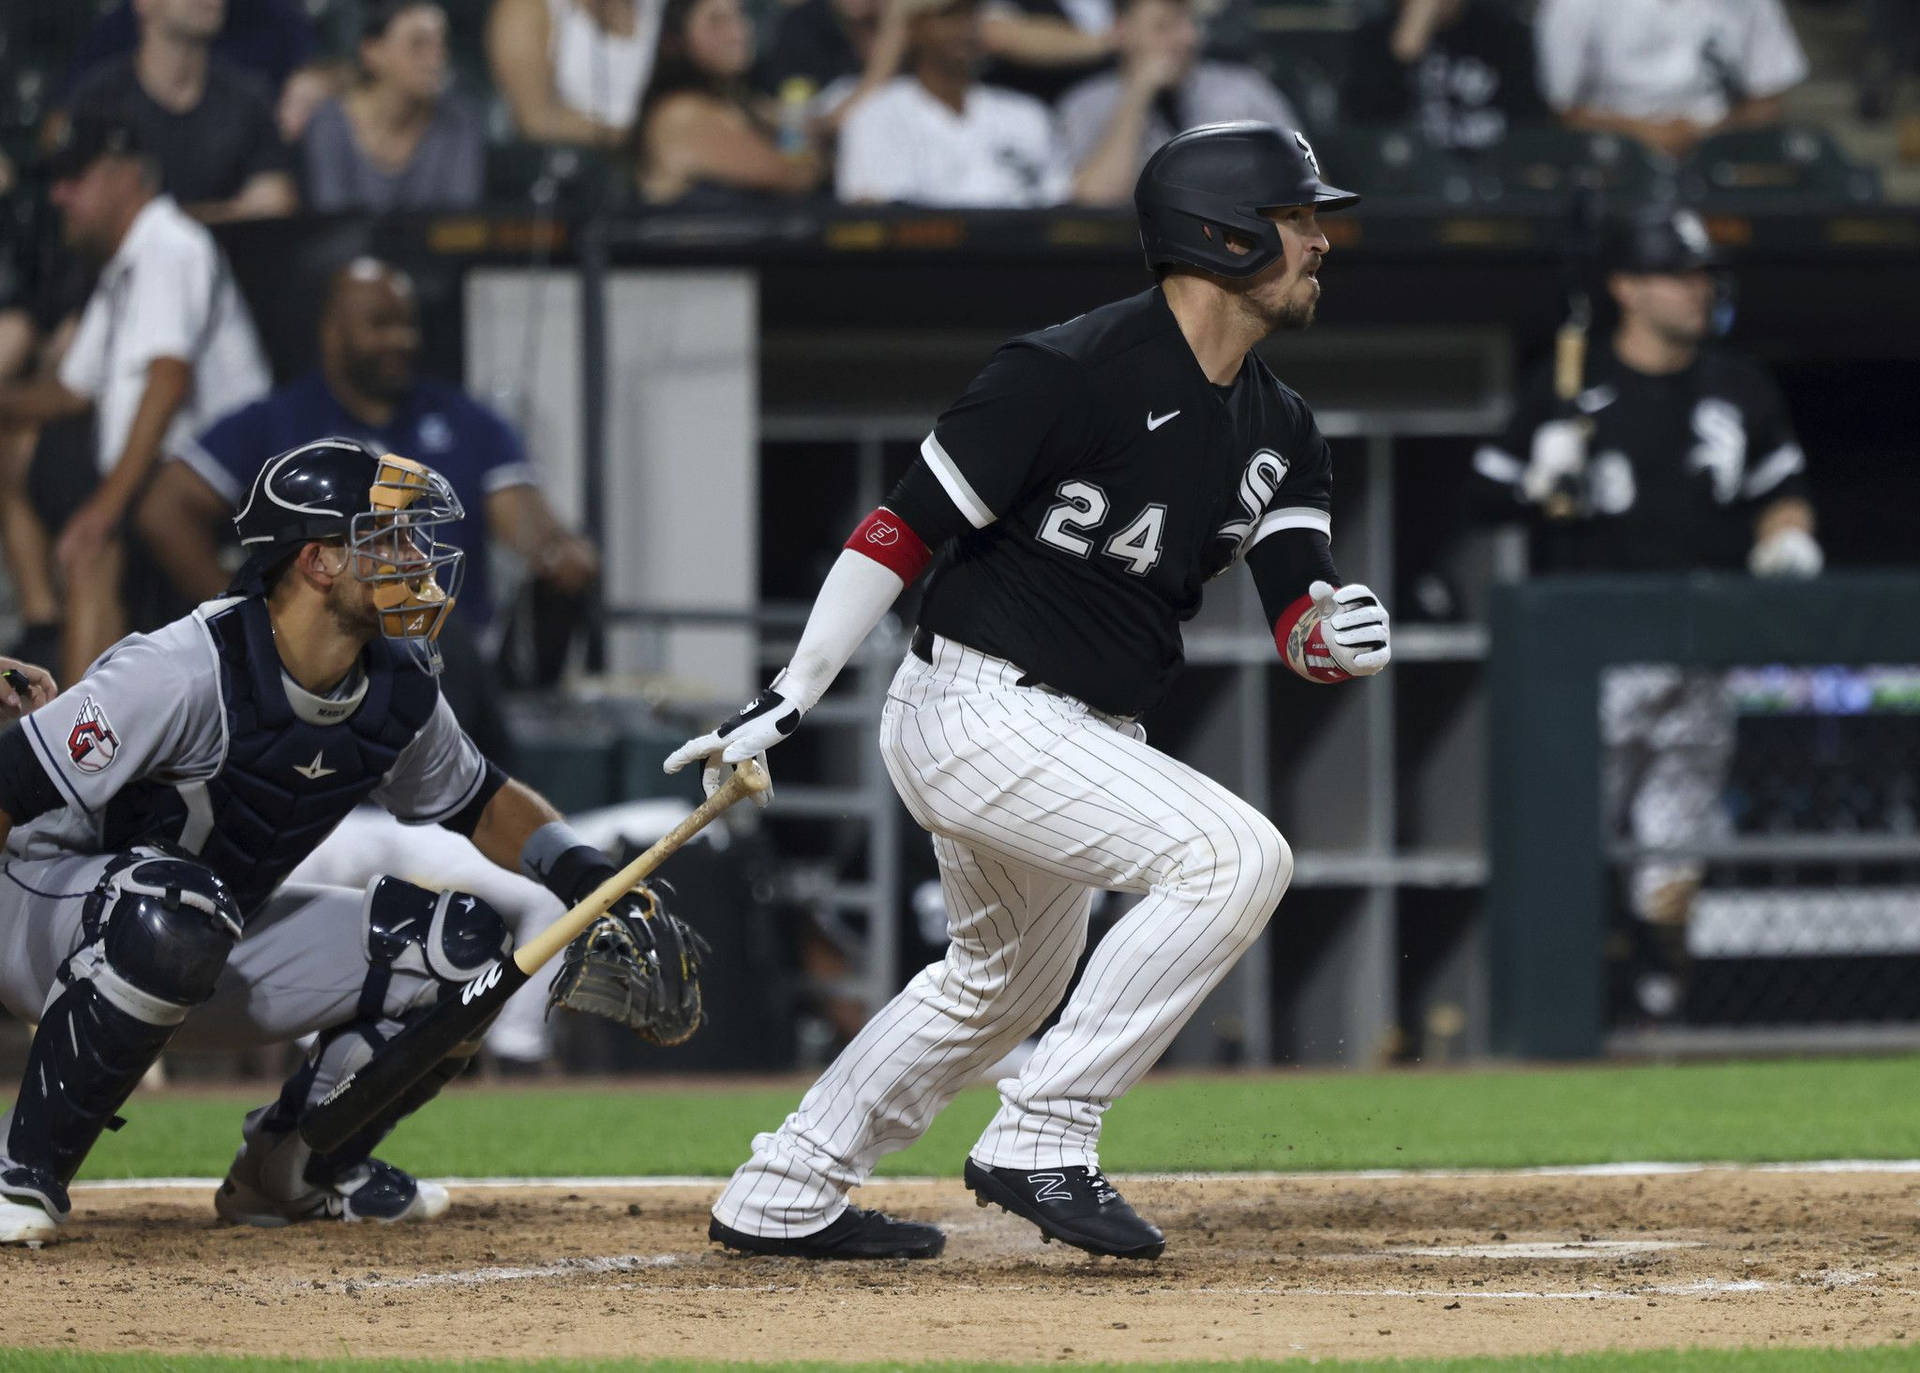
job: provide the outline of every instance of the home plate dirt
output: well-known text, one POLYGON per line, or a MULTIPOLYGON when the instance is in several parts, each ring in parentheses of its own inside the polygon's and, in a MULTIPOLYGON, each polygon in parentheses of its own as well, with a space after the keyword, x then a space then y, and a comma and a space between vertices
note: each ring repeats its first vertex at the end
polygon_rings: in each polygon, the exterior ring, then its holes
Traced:
POLYGON ((857 1200, 948 1227, 948 1254, 936 1262, 857 1265, 726 1257, 704 1241, 710 1186, 610 1188, 460 1188, 441 1223, 406 1227, 312 1225, 276 1232, 216 1226, 208 1195, 186 1190, 82 1190, 65 1239, 40 1251, 0 1250, 9 1346, 386 1357, 551 1355, 914 1361, 935 1358, 1068 1362, 1143 1359, 1496 1354, 1643 1346, 1920 1342, 1920 1175, 1715 1170, 1657 1175, 1131 1180, 1127 1194, 1169 1232, 1167 1256, 1152 1264, 1097 1260, 1040 1241, 1030 1225, 974 1206, 957 1182, 873 1185, 857 1200))

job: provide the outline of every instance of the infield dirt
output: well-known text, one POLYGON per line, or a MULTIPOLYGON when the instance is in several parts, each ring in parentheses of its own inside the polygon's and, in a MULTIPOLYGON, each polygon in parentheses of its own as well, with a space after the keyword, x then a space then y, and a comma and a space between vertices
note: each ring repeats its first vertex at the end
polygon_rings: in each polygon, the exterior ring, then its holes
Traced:
POLYGON ((705 1243, 706 1206, 717 1187, 459 1189, 440 1223, 388 1228, 327 1224, 277 1231, 223 1229, 200 1191, 82 1189, 63 1241, 39 1251, 0 1250, 9 1346, 369 1357, 603 1356, 914 1361, 939 1357, 1029 1362, 1526 1353, 1636 1347, 1920 1342, 1920 1175, 1711 1170, 1660 1175, 1130 1180, 1124 1190, 1169 1232, 1167 1257, 1149 1264, 1097 1260, 1039 1241, 1037 1230, 998 1211, 977 1210, 958 1182, 874 1184, 855 1200, 947 1226, 950 1246, 940 1261, 857 1265, 728 1257, 705 1243))

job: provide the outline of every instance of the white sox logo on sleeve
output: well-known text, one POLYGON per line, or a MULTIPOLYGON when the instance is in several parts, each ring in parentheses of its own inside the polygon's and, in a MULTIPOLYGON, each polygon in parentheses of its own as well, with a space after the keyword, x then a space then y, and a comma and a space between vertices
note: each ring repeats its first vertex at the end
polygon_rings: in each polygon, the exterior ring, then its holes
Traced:
POLYGON ((119 741, 102 707, 90 695, 85 698, 81 709, 69 733, 67 745, 71 762, 78 771, 91 774, 102 772, 111 764, 117 754, 119 741))

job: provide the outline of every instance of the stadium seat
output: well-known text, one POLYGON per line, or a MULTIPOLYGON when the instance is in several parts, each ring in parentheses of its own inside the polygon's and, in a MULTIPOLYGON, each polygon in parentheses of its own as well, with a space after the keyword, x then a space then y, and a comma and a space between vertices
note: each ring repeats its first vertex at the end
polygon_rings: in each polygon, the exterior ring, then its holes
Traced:
POLYGON ((1663 174, 1649 151, 1635 140, 1615 134, 1571 130, 1552 125, 1533 125, 1514 128, 1504 142, 1476 157, 1476 183, 1485 198, 1545 212, 1562 212, 1577 191, 1598 192, 1617 202, 1636 203, 1661 193, 1663 174))
POLYGON ((1330 131, 1316 139, 1316 148, 1330 182, 1365 195, 1411 201, 1435 201, 1454 205, 1467 203, 1474 198, 1473 182, 1460 161, 1413 130, 1397 128, 1330 131))
POLYGON ((1828 133, 1812 126, 1788 124, 1764 129, 1737 130, 1714 135, 1702 141, 1686 160, 1681 171, 1681 184, 1688 197, 1720 206, 1756 206, 1784 200, 1850 203, 1874 202, 1881 198, 1878 171, 1851 162, 1828 133))

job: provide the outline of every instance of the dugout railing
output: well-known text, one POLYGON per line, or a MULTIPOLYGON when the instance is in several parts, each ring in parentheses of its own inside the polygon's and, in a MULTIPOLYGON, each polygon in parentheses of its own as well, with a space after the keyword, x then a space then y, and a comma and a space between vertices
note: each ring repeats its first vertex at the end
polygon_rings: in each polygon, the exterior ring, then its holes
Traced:
POLYGON ((1548 578, 1498 589, 1493 603, 1489 698, 1491 720, 1488 905, 1493 1048, 1524 1057, 1912 1046, 1920 1043, 1920 1002, 1912 992, 1920 959, 1920 832, 1912 802, 1920 766, 1920 575, 1841 573, 1803 582, 1772 582, 1737 576, 1548 578), (1607 674, 1653 669, 1708 688, 1706 715, 1680 719, 1660 748, 1710 753, 1707 824, 1677 814, 1670 825, 1635 834, 1609 812, 1607 766, 1619 743, 1602 728, 1607 674), (1690 905, 1666 916, 1677 1001, 1648 1010, 1609 986, 1609 970, 1635 957, 1635 940, 1650 925, 1628 895, 1640 864, 1684 865, 1700 878, 1690 905))

